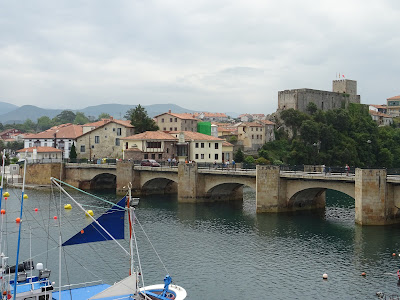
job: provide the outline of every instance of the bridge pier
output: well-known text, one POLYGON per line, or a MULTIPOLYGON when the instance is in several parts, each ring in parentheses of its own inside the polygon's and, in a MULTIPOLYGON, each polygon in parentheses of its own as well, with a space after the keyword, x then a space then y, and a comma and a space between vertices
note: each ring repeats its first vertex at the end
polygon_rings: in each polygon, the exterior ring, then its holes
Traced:
POLYGON ((117 166, 116 170, 117 170, 116 193, 118 195, 125 195, 128 190, 129 183, 132 183, 132 195, 135 196, 139 195, 141 190, 140 183, 140 179, 138 179, 139 174, 135 174, 134 169, 134 163, 130 161, 117 161, 117 166))
POLYGON ((198 201, 201 197, 198 193, 201 189, 201 184, 199 181, 198 171, 197 164, 188 164, 180 163, 178 166, 178 202, 194 203, 198 201))
POLYGON ((384 225, 396 223, 400 221, 398 217, 398 208, 395 207, 395 200, 396 194, 391 190, 395 187, 387 184, 387 173, 386 169, 356 169, 355 177, 355 223, 362 225, 384 225))

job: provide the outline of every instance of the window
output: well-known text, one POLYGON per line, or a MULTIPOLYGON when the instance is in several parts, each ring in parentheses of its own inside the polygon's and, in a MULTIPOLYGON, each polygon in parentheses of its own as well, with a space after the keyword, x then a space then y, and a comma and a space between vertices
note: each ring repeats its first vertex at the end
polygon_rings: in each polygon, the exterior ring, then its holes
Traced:
POLYGON ((115 139, 115 144, 116 146, 120 146, 120 139, 118 138, 115 139))
POLYGON ((106 130, 107 130, 107 127, 103 128, 106 130))
POLYGON ((162 154, 160 154, 162 153, 158 154, 158 159, 160 159, 161 161, 162 157, 162 154))
POLYGON ((148 154, 144 154, 144 159, 148 159, 148 154))
POLYGON ((126 142, 125 145, 125 149, 128 149, 128 142, 126 142))
POLYGON ((44 147, 47 147, 47 143, 44 143, 44 147))
POLYGON ((94 145, 91 145, 91 148, 94 149, 94 145))
POLYGON ((166 127, 163 127, 163 130, 166 131, 166 127))
POLYGON ((49 299, 49 295, 47 294, 48 295, 43 295, 39 296, 39 300, 48 300, 49 299))
POLYGON ((199 159, 199 154, 195 154, 195 159, 199 159))
POLYGON ((151 154, 151 158, 154 159, 155 159, 155 154, 151 154))
POLYGON ((164 123, 164 118, 163 119, 162 117, 161 122, 164 123))
POLYGON ((172 127, 170 127, 170 131, 172 131, 172 127))
POLYGON ((147 148, 161 148, 161 142, 147 142, 147 148))
POLYGON ((174 130, 177 131, 177 127, 175 127, 174 130))
POLYGON ((215 160, 218 160, 218 154, 215 154, 215 160))
POLYGON ((32 143, 29 143, 29 147, 32 147, 32 143))
POLYGON ((201 148, 204 148, 204 143, 201 143, 201 148))
POLYGON ((204 159, 204 154, 201 154, 201 159, 204 159))
POLYGON ((122 132, 122 128, 117 128, 117 136, 121 136, 122 132))
POLYGON ((166 151, 167 155, 169 152, 169 148, 167 148, 166 151))
POLYGON ((113 128, 113 132, 115 132, 116 128, 113 128))
POLYGON ((172 120, 174 119, 170 118, 170 122, 174 121, 172 120))
POLYGON ((100 142, 100 137, 99 136, 95 136, 95 144, 99 144, 100 142))
POLYGON ((177 122, 177 118, 175 118, 174 121, 177 122))
POLYGON ((209 158, 211 158, 211 154, 209 154, 209 158))
POLYGON ((258 127, 257 126, 256 131, 258 131, 258 127))
POLYGON ((217 143, 215 143, 215 149, 219 149, 219 144, 217 143))
POLYGON ((209 148, 211 148, 211 143, 209 143, 209 148))
POLYGON ((251 130, 252 132, 254 128, 251 128, 251 130))
POLYGON ((195 143, 195 148, 199 148, 199 143, 195 143))
POLYGON ((254 139, 254 135, 252 135, 252 139, 254 139))

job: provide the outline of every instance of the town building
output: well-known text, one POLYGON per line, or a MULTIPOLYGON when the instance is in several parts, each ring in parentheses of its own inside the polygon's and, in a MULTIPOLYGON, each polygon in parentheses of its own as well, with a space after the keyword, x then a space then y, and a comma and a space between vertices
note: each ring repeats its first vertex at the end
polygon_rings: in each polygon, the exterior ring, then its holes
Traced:
POLYGON ((177 138, 168 133, 161 131, 148 131, 141 133, 126 137, 121 139, 123 143, 123 160, 129 160, 127 159, 133 160, 152 159, 160 161, 167 161, 169 158, 172 159, 176 157, 176 149, 175 145, 177 141, 177 138))
POLYGON ((16 129, 8 129, 1 132, 0 133, 0 139, 2 140, 15 139, 14 137, 22 134, 22 132, 20 130, 16 129))
MULTIPOLYGON (((220 163, 225 160, 225 154, 223 154, 223 144, 225 140, 208 135, 203 134, 196 132, 187 131, 183 131, 184 139, 187 144, 187 154, 188 152, 187 159, 189 161, 194 161, 200 163, 211 163, 215 162, 220 163)), ((170 134, 179 139, 179 132, 171 132, 170 134)), ((232 157, 233 153, 229 156, 232 157)))
POLYGON ((32 163, 61 162, 62 158, 63 158, 62 151, 61 149, 57 149, 52 147, 33 146, 33 147, 26 148, 19 150, 15 151, 17 152, 17 157, 21 160, 25 160, 26 158, 27 163, 32 163))
POLYGON ((360 95, 357 95, 357 82, 353 80, 344 79, 342 80, 333 80, 332 91, 326 91, 310 89, 305 88, 301 89, 286 90, 278 92, 278 110, 283 110, 292 108, 303 112, 307 112, 307 107, 309 103, 314 103, 318 109, 326 111, 332 109, 347 108, 350 103, 360 103, 360 95))
POLYGON ((400 116, 400 95, 399 95, 387 99, 387 114, 391 115, 392 117, 396 117, 400 116))
POLYGON ((134 126, 130 125, 130 121, 110 118, 111 119, 104 119, 100 121, 83 125, 84 131, 86 131, 77 137, 76 149, 78 158, 85 158, 90 160, 104 158, 122 158, 123 153, 122 152, 121 139, 134 134, 134 126))
POLYGON ((255 151, 259 149, 263 145, 267 142, 275 140, 274 130, 276 124, 268 120, 261 120, 256 122, 244 122, 237 125, 238 139, 238 145, 242 147, 244 151, 255 151))
POLYGON ((82 126, 69 123, 55 126, 45 131, 35 134, 24 135, 24 148, 39 147, 51 147, 62 150, 62 154, 63 158, 69 158, 71 146, 74 142, 76 146, 76 138, 82 134, 82 126))
POLYGON ((184 113, 180 114, 172 113, 170 109, 169 112, 158 115, 153 118, 161 131, 167 132, 178 131, 188 131, 197 132, 197 127, 198 120, 192 115, 194 114, 184 113))
POLYGON ((379 112, 378 111, 370 110, 369 113, 370 114, 372 119, 379 125, 377 126, 388 126, 392 124, 393 122, 393 117, 390 115, 379 112))
POLYGON ((224 113, 216 113, 206 112, 203 112, 199 113, 194 113, 193 115, 194 117, 203 121, 221 122, 225 122, 229 120, 229 117, 224 113))

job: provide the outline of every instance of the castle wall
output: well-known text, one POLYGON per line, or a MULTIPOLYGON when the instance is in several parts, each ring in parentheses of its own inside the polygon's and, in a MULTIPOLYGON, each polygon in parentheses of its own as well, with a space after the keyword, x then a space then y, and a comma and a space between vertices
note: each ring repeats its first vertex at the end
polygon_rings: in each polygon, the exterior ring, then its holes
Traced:
POLYGON ((343 93, 332 92, 308 89, 297 89, 295 90, 287 90, 278 92, 278 109, 282 110, 292 108, 303 112, 307 112, 306 109, 309 103, 315 103, 318 109, 326 111, 332 109, 338 109, 343 107, 347 107, 349 103, 360 103, 360 96, 343 93))

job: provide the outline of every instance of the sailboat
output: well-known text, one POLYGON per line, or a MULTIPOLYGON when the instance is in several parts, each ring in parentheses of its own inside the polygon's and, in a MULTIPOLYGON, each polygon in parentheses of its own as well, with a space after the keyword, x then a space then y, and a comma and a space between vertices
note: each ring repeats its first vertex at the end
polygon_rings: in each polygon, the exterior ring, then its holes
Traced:
MULTIPOLYGON (((63 188, 62 184, 75 188, 56 178, 51 178, 52 183, 92 219, 92 223, 63 243, 59 239, 60 247, 59 259, 61 263, 61 247, 71 246, 76 244, 91 243, 101 241, 114 241, 130 258, 130 275, 113 285, 104 284, 82 283, 77 287, 73 286, 61 287, 61 265, 59 269, 59 287, 55 287, 53 282, 49 279, 51 271, 43 268, 43 264, 39 263, 35 266, 39 275, 33 276, 34 265, 31 258, 19 264, 18 260, 20 241, 20 234, 18 240, 17 257, 15 266, 7 266, 7 258, 2 252, 0 256, 1 262, 0 275, 1 299, 32 300, 84 300, 93 300, 97 299, 110 300, 124 299, 139 300, 182 300, 186 298, 187 292, 183 287, 173 284, 171 276, 167 274, 164 279, 164 283, 144 286, 143 274, 140 262, 134 225, 137 221, 135 210, 138 204, 138 198, 132 198, 129 187, 127 195, 109 209, 106 213, 95 219, 63 188), (116 240, 124 238, 124 214, 128 212, 130 245, 128 251, 116 240), (134 255, 135 249, 139 264, 138 271, 134 266, 134 255)), ((21 208, 21 219, 23 205, 25 176, 23 182, 21 208)), ((22 224, 20 222, 19 229, 20 233, 22 224)))

